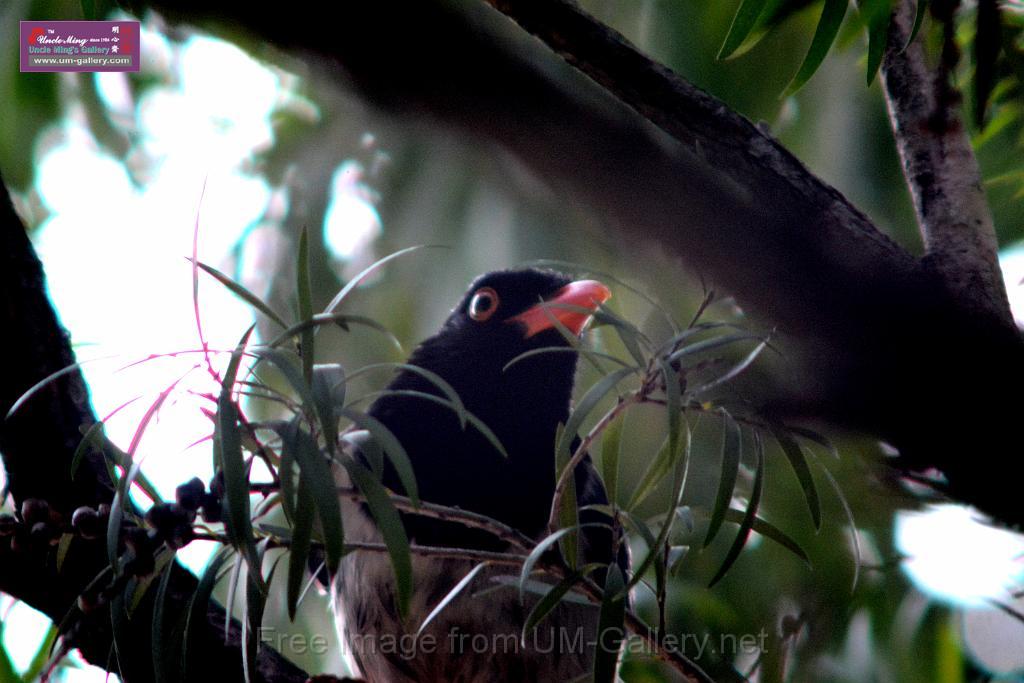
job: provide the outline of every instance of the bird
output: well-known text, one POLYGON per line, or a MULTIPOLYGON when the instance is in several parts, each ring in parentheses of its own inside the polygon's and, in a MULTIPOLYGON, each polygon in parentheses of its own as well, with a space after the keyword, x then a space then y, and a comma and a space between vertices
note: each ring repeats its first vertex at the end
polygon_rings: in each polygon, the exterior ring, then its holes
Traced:
MULTIPOLYGON (((505 455, 475 427, 462 424, 455 411, 411 392, 442 394, 436 384, 420 373, 403 368, 366 412, 390 430, 408 452, 421 500, 487 515, 536 540, 545 536, 555 485, 555 443, 559 428, 569 417, 578 356, 566 336, 579 336, 597 308, 612 296, 606 285, 594 280, 574 280, 556 271, 529 268, 490 272, 477 278, 438 330, 415 349, 406 363, 437 374, 457 393, 466 410, 487 425, 505 449, 505 455), (523 353, 553 347, 559 351, 535 353, 517 361, 523 353)), ((385 553, 353 552, 345 555, 331 585, 331 598, 346 658, 368 683, 459 683, 571 681, 586 675, 592 666, 599 608, 579 601, 562 602, 530 637, 520 639, 523 624, 538 594, 520 595, 519 587, 507 579, 519 569, 488 565, 416 635, 418 626, 474 567, 476 562, 413 554, 413 586, 408 615, 399 615, 392 568, 385 553)), ((486 531, 422 516, 402 514, 409 540, 418 545, 496 551, 508 550, 508 546, 486 531)), ((628 548, 618 540, 604 512, 581 510, 580 551, 583 561, 628 568, 628 548)), ((347 541, 379 542, 381 538, 365 505, 346 497, 341 503, 347 541)), ((574 471, 578 506, 608 505, 607 494, 588 454, 574 471)), ((383 485, 400 492, 402 483, 392 467, 384 469, 383 485)), ((335 477, 340 484, 347 484, 343 470, 335 477)))

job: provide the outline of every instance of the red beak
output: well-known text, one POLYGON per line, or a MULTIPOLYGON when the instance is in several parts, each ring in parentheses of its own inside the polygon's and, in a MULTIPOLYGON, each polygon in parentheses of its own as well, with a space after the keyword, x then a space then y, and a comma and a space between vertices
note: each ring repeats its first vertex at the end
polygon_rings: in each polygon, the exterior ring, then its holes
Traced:
POLYGON ((611 297, 611 291, 603 284, 592 279, 572 282, 559 290, 550 298, 509 319, 508 322, 521 323, 524 327, 524 338, 529 338, 545 330, 554 328, 557 321, 578 336, 597 308, 611 297))

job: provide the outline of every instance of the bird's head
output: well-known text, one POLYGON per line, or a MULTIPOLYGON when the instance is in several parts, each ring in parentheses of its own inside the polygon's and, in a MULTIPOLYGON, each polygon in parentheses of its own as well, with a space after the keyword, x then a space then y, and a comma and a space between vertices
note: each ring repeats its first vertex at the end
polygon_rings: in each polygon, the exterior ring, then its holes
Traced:
POLYGON ((410 363, 435 371, 457 390, 469 409, 484 412, 499 399, 527 403, 549 397, 568 407, 576 364, 576 353, 541 353, 508 366, 510 362, 527 351, 548 347, 570 347, 563 332, 579 335, 595 310, 612 295, 606 286, 594 280, 574 281, 560 273, 538 268, 490 272, 475 280, 437 334, 423 342, 410 359, 410 363))

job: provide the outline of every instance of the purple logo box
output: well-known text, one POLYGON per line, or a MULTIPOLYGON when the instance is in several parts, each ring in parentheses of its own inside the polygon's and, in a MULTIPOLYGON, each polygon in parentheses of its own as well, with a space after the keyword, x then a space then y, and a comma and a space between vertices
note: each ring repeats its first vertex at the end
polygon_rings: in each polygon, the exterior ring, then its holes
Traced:
POLYGON ((137 72, 140 68, 140 24, 136 21, 20 21, 20 72, 137 72))

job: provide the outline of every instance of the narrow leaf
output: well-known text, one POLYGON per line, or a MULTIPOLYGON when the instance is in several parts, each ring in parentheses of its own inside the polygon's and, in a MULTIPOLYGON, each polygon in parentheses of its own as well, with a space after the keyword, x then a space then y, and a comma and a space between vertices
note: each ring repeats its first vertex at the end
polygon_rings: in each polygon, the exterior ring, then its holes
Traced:
POLYGON ((556 453, 567 454, 571 445, 584 421, 589 414, 605 396, 609 393, 625 378, 633 372, 631 368, 622 368, 606 375, 593 385, 578 402, 568 419, 561 437, 557 445, 556 453))
MULTIPOLYGON (((410 459, 405 449, 387 426, 372 416, 349 409, 342 409, 341 414, 355 424, 369 433, 373 439, 383 450, 391 462, 406 494, 410 499, 414 506, 418 507, 420 503, 415 473, 410 459)), ((359 443, 352 442, 359 447, 363 447, 359 443)))
POLYGON ((219 578, 219 573, 221 568, 231 555, 226 548, 218 552, 210 561, 203 573, 189 603, 186 616, 184 645, 182 649, 182 663, 181 670, 186 672, 185 680, 200 680, 200 676, 194 676, 187 675, 191 673, 200 674, 203 661, 190 662, 189 657, 192 651, 203 652, 204 648, 199 644, 208 634, 207 609, 213 591, 219 578))
POLYGON ((903 46, 902 50, 906 50, 915 39, 920 29, 927 14, 930 0, 917 0, 916 5, 916 11, 915 20, 906 44, 903 46))
POLYGON ((587 355, 595 359, 600 359, 610 361, 622 367, 626 367, 630 368, 636 372, 640 371, 638 366, 632 366, 613 355, 595 351, 591 349, 577 348, 562 346, 551 346, 533 349, 522 353, 515 357, 503 367, 503 372, 507 371, 516 364, 522 361, 535 356, 552 353, 578 353, 587 355))
POLYGON ((802 449, 794 437, 782 428, 775 426, 772 430, 774 436, 780 445, 796 476, 802 489, 816 530, 820 530, 821 520, 820 500, 807 459, 802 449))
POLYGON ((314 404, 323 433, 328 452, 333 453, 337 438, 337 424, 341 409, 344 405, 346 390, 346 379, 344 369, 340 364, 321 364, 313 366, 311 388, 314 404))
POLYGON ((287 581, 287 606, 289 619, 294 622, 305 575, 310 551, 314 518, 316 507, 306 477, 300 477, 298 486, 292 526, 292 537, 289 552, 289 565, 287 581))
POLYGON ((731 502, 740 462, 742 432, 739 426, 728 412, 722 411, 723 425, 722 465, 718 491, 713 507, 710 521, 703 545, 705 549, 714 539, 725 517, 731 502))
POLYGON ((602 437, 601 450, 602 477, 608 499, 613 502, 617 501, 618 489, 619 463, 621 448, 621 437, 625 415, 620 415, 607 426, 602 437))
POLYGON ((201 262, 197 262, 194 264, 217 280, 238 297, 262 313, 268 318, 283 328, 289 327, 280 316, 276 313, 261 299, 243 286, 213 267, 201 262))
POLYGON ((175 634, 170 626, 177 611, 173 605, 168 609, 167 594, 171 576, 175 568, 175 563, 169 561, 163 569, 155 596, 152 620, 152 633, 154 676, 155 683, 170 683, 179 679, 180 649, 180 633, 175 634))
POLYGON ((766 340, 759 344, 746 356, 738 363, 722 375, 704 384, 692 393, 699 394, 710 390, 726 383, 732 380, 746 370, 757 358, 767 345, 766 340))
POLYGON ((635 568, 633 576, 628 584, 630 588, 638 583, 646 572, 653 564, 656 568, 659 592, 663 590, 665 578, 663 565, 659 562, 655 562, 663 552, 667 550, 669 535, 677 517, 676 513, 681 501, 687 478, 690 458, 689 453, 692 433, 688 427, 685 431, 685 437, 681 447, 677 447, 681 461, 677 458, 671 465, 674 471, 670 500, 659 534, 650 550, 641 563, 635 568))
POLYGON ((399 612, 404 617, 408 612, 412 589, 412 571, 408 537, 400 517, 383 486, 375 479, 369 471, 356 461, 348 457, 343 457, 341 461, 346 468, 353 482, 363 495, 370 512, 377 524, 389 553, 396 583, 399 612))
POLYGON ((623 625, 625 616, 626 600, 624 593, 625 584, 622 571, 617 564, 613 563, 608 568, 600 610, 593 673, 593 683, 612 683, 616 682, 617 665, 624 633, 623 625))
MULTIPOLYGON (((297 281, 296 286, 300 320, 308 320, 313 316, 311 287, 309 273, 309 261, 308 232, 304 227, 300 233, 297 257, 296 272, 297 281)), ((312 384, 312 375, 315 356, 314 349, 314 328, 306 328, 301 333, 301 339, 300 348, 304 378, 307 384, 312 384)))
POLYGON ((728 571, 738 558, 744 548, 757 516, 757 512, 762 494, 765 463, 764 458, 764 448, 760 438, 756 432, 754 433, 756 466, 752 492, 734 541, 718 571, 709 583, 709 588, 715 585, 728 571))
POLYGON ((267 346, 275 348, 280 346, 297 335, 311 329, 317 329, 324 325, 336 325, 347 331, 350 325, 361 325, 385 334, 398 350, 402 349, 401 343, 387 327, 371 318, 364 316, 336 313, 314 315, 289 327, 272 340, 267 346))
POLYGON ((534 567, 541 557, 563 538, 568 533, 577 531, 584 528, 591 527, 604 526, 606 525, 595 523, 584 523, 571 528, 562 528, 544 537, 529 553, 520 570, 519 585, 520 598, 521 600, 526 589, 526 585, 532 572, 534 567))
POLYGON ((733 54, 743 43, 755 25, 766 4, 767 0, 743 0, 736 14, 730 27, 729 32, 716 58, 722 60, 730 58, 733 54))
POLYGON ((824 6, 809 50, 798 72, 786 89, 785 96, 789 96, 800 90, 817 70, 830 49, 837 35, 847 8, 848 0, 824 0, 824 6))
POLYGON ((421 249, 430 248, 438 248, 438 245, 416 245, 398 251, 380 259, 366 268, 350 280, 335 296, 324 310, 324 314, 330 314, 338 307, 355 287, 385 264, 404 255, 421 249))
MULTIPOLYGON (((316 442, 310 434, 301 428, 300 419, 294 419, 283 435, 284 443, 293 445, 295 462, 299 465, 299 483, 297 495, 300 500, 303 496, 302 486, 308 486, 308 495, 314 503, 322 527, 328 573, 334 576, 344 551, 344 534, 339 500, 334 481, 328 462, 318 448, 316 442)), ((295 514, 299 516, 299 507, 305 503, 297 499, 295 514)))
POLYGON ((667 359, 670 363, 678 360, 684 357, 694 355, 730 345, 742 341, 757 339, 761 339, 760 336, 748 333, 737 333, 735 334, 714 336, 708 339, 701 340, 682 347, 673 352, 667 359))
POLYGON ((868 45, 866 83, 870 86, 874 79, 882 62, 888 38, 891 16, 891 0, 862 0, 859 7, 868 35, 868 45))
MULTIPOLYGON (((579 516, 575 476, 570 476, 566 480, 559 503, 557 514, 558 525, 563 528, 573 528, 579 524, 579 516)), ((566 535, 559 543, 562 554, 570 568, 575 569, 580 559, 579 552, 580 545, 578 535, 572 532, 566 535)), ((566 471, 570 457, 568 451, 556 450, 555 467, 554 473, 556 482, 560 480, 562 473, 566 471)), ((564 435, 564 426, 560 422, 556 427, 555 440, 556 444, 560 443, 564 435)))
POLYGON ((419 636, 430 623, 462 592, 465 588, 469 586, 479 573, 487 566, 487 562, 482 562, 473 567, 444 597, 427 616, 423 621, 417 630, 416 635, 419 636))
MULTIPOLYGON (((401 396, 414 397, 436 403, 456 412, 457 408, 446 398, 425 392, 413 390, 392 390, 386 389, 375 393, 374 396, 401 396)), ((501 442, 491 429, 481 420, 470 412, 466 412, 466 417, 470 425, 474 427, 503 457, 507 458, 508 454, 501 442)))
MULTIPOLYGON (((561 603, 570 590, 575 586, 585 577, 594 571, 607 565, 599 563, 590 563, 564 577, 560 582, 543 593, 541 599, 536 602, 525 620, 520 639, 525 643, 530 632, 535 628, 561 603)), ((590 604, 587 600, 585 604, 590 604)))
MULTIPOLYGON (((809 567, 813 566, 806 552, 793 538, 771 523, 761 517, 755 517, 750 529, 756 532, 780 545, 792 553, 809 567)), ((742 524, 747 512, 743 510, 731 508, 725 514, 726 521, 731 523, 742 524)))

